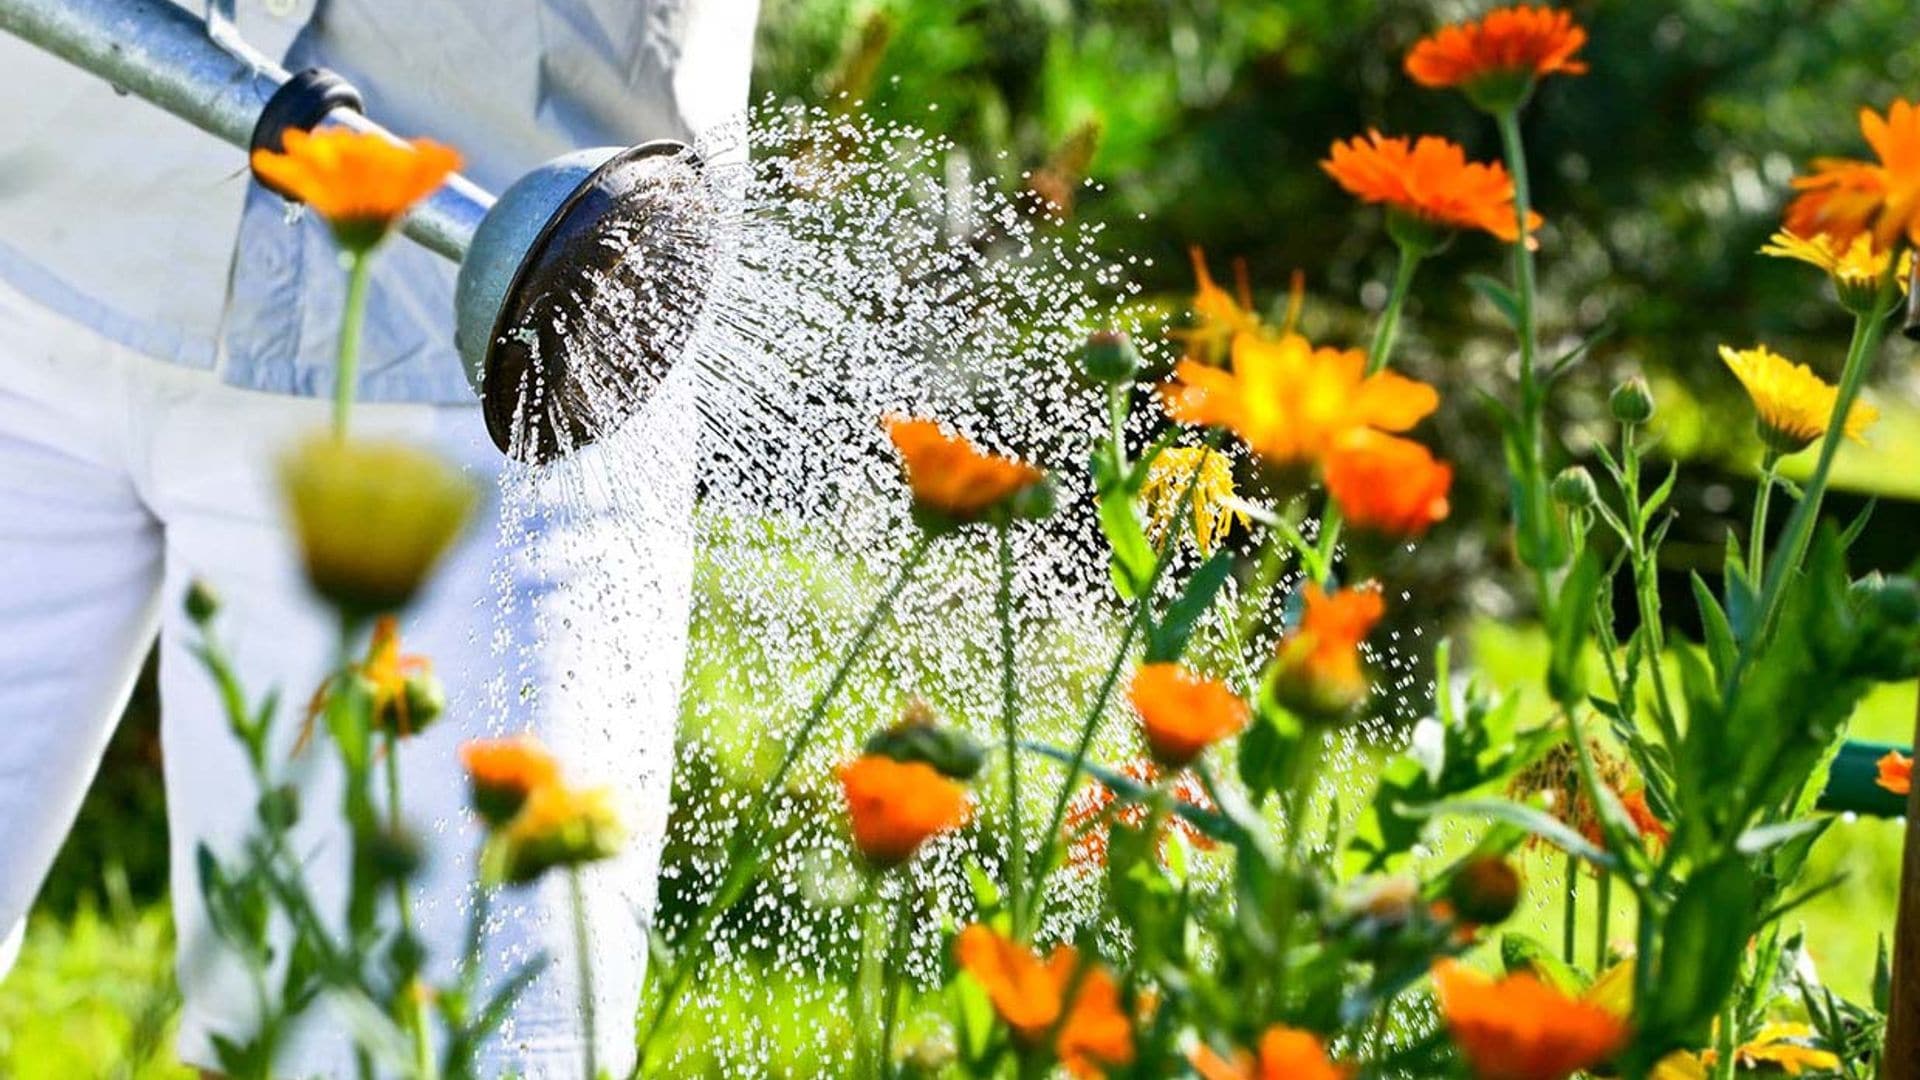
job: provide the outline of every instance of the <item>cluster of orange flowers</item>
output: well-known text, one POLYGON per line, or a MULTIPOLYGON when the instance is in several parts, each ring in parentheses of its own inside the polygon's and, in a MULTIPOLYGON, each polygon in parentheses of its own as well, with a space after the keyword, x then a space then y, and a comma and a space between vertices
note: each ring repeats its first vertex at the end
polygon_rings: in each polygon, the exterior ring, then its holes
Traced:
POLYGON ((1133 1025, 1111 971, 1096 962, 1084 961, 1072 946, 1056 946, 1044 960, 1025 945, 983 924, 974 924, 961 932, 953 943, 957 965, 981 987, 1020 1045, 1030 1047, 1045 1046, 1075 1077, 1100 1077, 1107 1068, 1127 1065, 1134 1060, 1133 1025))
POLYGON ((472 740, 461 746, 461 759, 468 775, 472 807, 489 829, 488 849, 484 857, 486 875, 494 880, 523 885, 555 867, 574 867, 615 855, 624 839, 610 788, 578 788, 564 781, 558 762, 537 738, 524 734, 514 737, 472 740))

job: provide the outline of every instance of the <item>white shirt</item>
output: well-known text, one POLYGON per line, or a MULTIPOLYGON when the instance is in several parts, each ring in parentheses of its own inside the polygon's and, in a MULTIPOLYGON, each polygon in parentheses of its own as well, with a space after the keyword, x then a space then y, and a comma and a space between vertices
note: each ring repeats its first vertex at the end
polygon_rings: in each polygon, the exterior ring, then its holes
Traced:
MULTIPOLYGON (((331 244, 317 220, 288 214, 285 204, 250 181, 243 153, 11 36, 0 37, 0 277, 33 299, 149 356, 203 368, 217 367, 236 386, 299 394, 329 394, 343 280, 331 244)), ((460 150, 470 177, 494 193, 547 158, 585 145, 627 145, 653 138, 695 140, 745 111, 758 0, 237 0, 236 24, 250 45, 294 70, 321 65, 341 73, 362 92, 369 116, 402 136, 427 135, 460 150)), ((452 344, 452 263, 399 239, 382 252, 369 309, 359 395, 374 400, 457 402, 473 399, 452 344)))

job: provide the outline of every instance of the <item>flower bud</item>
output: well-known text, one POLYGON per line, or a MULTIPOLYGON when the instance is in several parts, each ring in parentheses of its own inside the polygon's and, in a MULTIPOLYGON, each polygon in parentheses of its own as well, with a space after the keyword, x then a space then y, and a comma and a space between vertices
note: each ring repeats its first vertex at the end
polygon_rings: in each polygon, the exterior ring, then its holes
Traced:
POLYGON ((368 847, 371 867, 376 878, 383 881, 405 881, 416 875, 424 864, 424 853, 418 839, 405 829, 392 829, 375 832, 368 847))
POLYGON ((1116 385, 1132 382, 1141 365, 1138 350, 1125 332, 1108 328, 1095 331, 1088 338, 1081 351, 1081 367, 1089 378, 1098 383, 1116 385))
POLYGON ((1589 471, 1582 466, 1574 465, 1562 470, 1552 481, 1550 492, 1557 502, 1570 509, 1583 509, 1593 506, 1598 500, 1597 487, 1589 471))
POLYGON ((444 713, 446 702, 444 686, 434 673, 426 672, 411 675, 406 679, 400 700, 404 707, 403 728, 397 729, 411 735, 421 733, 444 713))
POLYGON ((1636 425, 1646 423, 1654 416, 1655 404, 1649 385, 1641 375, 1634 375, 1618 385, 1610 395, 1609 404, 1612 415, 1619 423, 1636 425))
POLYGON ((184 601, 184 608, 190 620, 197 626, 205 627, 217 614, 221 605, 218 595, 203 579, 195 578, 190 582, 184 601))
POLYGON ((497 852, 490 854, 486 871, 496 880, 518 885, 530 883, 552 868, 577 866, 613 856, 624 843, 625 833, 613 805, 610 788, 577 789, 556 781, 534 789, 507 827, 495 835, 497 852))
POLYGON ((865 754, 888 757, 901 762, 923 762, 949 778, 962 781, 971 780, 984 765, 985 751, 981 744, 965 733, 938 727, 931 711, 924 703, 915 701, 906 708, 899 723, 870 737, 864 747, 865 754))
POLYGON ((1456 872, 1448 886, 1448 897, 1460 918, 1467 923, 1483 926, 1497 925, 1510 917, 1518 906, 1521 882, 1518 874, 1505 859, 1495 856, 1480 856, 1468 860, 1456 872))

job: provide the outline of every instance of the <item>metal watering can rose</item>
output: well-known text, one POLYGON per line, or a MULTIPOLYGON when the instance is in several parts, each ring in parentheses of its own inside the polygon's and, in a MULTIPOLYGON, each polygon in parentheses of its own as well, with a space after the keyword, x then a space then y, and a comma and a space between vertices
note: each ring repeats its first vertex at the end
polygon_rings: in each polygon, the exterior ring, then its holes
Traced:
MULTIPOLYGON (((678 358, 699 317, 712 271, 712 202, 699 157, 683 143, 661 140, 632 147, 592 147, 555 158, 517 180, 497 199, 457 172, 415 206, 399 226, 414 241, 460 263, 456 294, 456 341, 494 442, 502 452, 526 461, 546 461, 600 438, 636 412, 678 358), (589 354, 563 346, 570 317, 599 303, 633 306, 637 332, 617 350, 589 354)), ((0 0, 0 27, 240 148, 280 150, 286 131, 337 127, 394 138, 362 113, 359 94, 337 75, 318 69, 292 74, 238 40, 230 28, 206 23, 170 0, 0 0)))

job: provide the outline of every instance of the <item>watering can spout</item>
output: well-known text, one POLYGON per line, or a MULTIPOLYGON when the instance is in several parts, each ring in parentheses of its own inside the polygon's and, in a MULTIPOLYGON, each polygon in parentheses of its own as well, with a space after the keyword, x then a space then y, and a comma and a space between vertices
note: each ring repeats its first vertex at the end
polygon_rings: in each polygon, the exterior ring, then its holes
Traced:
MULTIPOLYGON (((497 447, 515 457, 542 462, 594 441, 637 412, 679 353, 706 292, 707 240, 701 212, 699 159, 680 143, 662 142, 583 151, 550 161, 511 186, 499 200, 463 176, 455 175, 413 209, 399 227, 406 236, 460 264, 456 296, 456 342, 497 447), (601 361, 566 342, 568 320, 587 308, 605 308, 602 288, 648 297, 665 318, 635 311, 644 345, 624 348, 601 361)), ((227 34, 217 40, 203 21, 171 0, 0 0, 0 30, 22 38, 240 148, 277 148, 285 129, 334 126, 394 137, 361 113, 358 95, 341 79, 321 70, 291 74, 227 34)))

